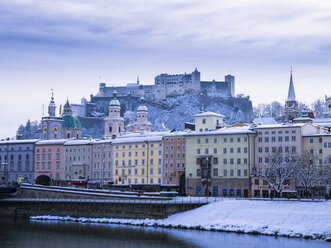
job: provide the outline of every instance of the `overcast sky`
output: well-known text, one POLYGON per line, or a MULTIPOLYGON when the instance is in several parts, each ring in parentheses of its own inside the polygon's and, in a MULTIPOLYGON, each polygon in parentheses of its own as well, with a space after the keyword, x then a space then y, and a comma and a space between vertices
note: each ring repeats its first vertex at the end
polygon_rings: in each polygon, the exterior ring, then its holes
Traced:
POLYGON ((231 72, 236 78, 236 93, 249 94, 254 105, 275 101, 284 102, 287 95, 291 65, 293 69, 293 77, 297 100, 308 104, 331 93, 331 1, 319 0, 267 0, 226 0, 183 0, 179 1, 169 0, 67 0, 0 0, 0 112, 1 120, 0 137, 14 136, 18 126, 28 120, 40 120, 42 113, 42 104, 48 105, 50 98, 50 89, 54 88, 56 105, 64 104, 68 96, 71 103, 78 103, 83 96, 89 99, 89 94, 97 94, 99 81, 119 86, 135 81, 138 74, 142 84, 153 84, 155 75, 166 72, 172 74, 190 72, 197 66, 201 74, 202 80, 223 80, 225 75, 231 72))

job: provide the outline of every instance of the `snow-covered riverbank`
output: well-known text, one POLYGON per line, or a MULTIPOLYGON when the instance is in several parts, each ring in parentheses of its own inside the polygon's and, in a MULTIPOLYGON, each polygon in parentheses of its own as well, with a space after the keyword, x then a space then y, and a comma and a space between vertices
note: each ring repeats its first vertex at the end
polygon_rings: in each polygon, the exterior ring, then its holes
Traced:
POLYGON ((186 228, 208 230, 237 232, 257 234, 286 236, 291 237, 299 237, 317 239, 331 239, 331 202, 299 202, 238 200, 221 200, 187 212, 179 213, 162 220, 142 219, 125 219, 103 218, 80 218, 49 216, 35 216, 30 219, 74 221, 81 222, 104 223, 128 224, 135 225, 156 226, 180 228, 186 228))

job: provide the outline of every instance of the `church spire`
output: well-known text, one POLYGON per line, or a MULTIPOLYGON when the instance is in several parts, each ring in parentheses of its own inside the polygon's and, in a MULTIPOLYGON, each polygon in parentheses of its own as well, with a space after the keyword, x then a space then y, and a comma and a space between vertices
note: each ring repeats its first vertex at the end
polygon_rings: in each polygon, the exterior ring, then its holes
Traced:
POLYGON ((295 101, 295 94, 293 82, 292 75, 292 70, 291 68, 291 72, 290 81, 288 95, 287 101, 295 101))

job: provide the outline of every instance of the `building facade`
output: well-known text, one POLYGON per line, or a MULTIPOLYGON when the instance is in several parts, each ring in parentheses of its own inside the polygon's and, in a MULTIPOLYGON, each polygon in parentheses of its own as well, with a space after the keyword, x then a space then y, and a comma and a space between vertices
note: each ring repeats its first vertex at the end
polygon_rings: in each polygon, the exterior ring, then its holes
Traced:
POLYGON ((186 184, 186 193, 190 195, 206 195, 238 197, 248 197, 250 188, 250 176, 251 170, 254 164, 254 138, 255 132, 250 130, 246 127, 234 128, 222 128, 214 131, 194 132, 185 135, 186 139, 186 166, 185 170, 186 184))
POLYGON ((184 132, 174 132, 167 135, 163 136, 163 184, 167 184, 167 185, 171 184, 179 186, 185 182, 185 177, 183 177, 185 173, 186 149, 186 137, 182 136, 186 133, 184 132))
POLYGON ((18 178, 23 179, 25 182, 32 183, 34 182, 34 150, 35 144, 38 140, 9 140, 5 141, 0 141, 0 163, 1 167, 0 172, 1 177, 0 180, 1 184, 12 184, 16 183, 18 178))
POLYGON ((92 140, 67 140, 64 144, 64 151, 65 149, 64 157, 64 161, 65 169, 64 167, 65 176, 65 180, 69 181, 80 180, 88 180, 91 178, 92 164, 92 140))
MULTIPOLYGON (((311 135, 303 135, 303 147, 304 151, 310 153, 315 160, 316 165, 317 163, 318 175, 317 181, 313 191, 314 197, 319 197, 323 198, 326 197, 331 198, 331 134, 313 134, 311 135)), ((299 196, 304 197, 304 191, 302 186, 298 181, 297 186, 299 196)))
POLYGON ((103 182, 104 184, 109 183, 114 183, 113 174, 112 151, 112 140, 110 139, 101 139, 99 140, 94 140, 92 143, 92 164, 90 182, 102 183, 103 182))
POLYGON ((120 137, 112 141, 113 147, 114 180, 115 184, 129 185, 132 184, 162 184, 163 174, 162 170, 163 168, 163 157, 162 136, 149 136, 130 137, 120 137))
POLYGON ((35 162, 34 166, 35 170, 34 181, 38 180, 38 177, 43 176, 47 176, 52 183, 52 184, 59 185, 64 184, 66 179, 65 177, 64 156, 64 144, 66 140, 62 139, 57 140, 43 140, 36 142, 35 147, 34 153, 35 157, 35 162))

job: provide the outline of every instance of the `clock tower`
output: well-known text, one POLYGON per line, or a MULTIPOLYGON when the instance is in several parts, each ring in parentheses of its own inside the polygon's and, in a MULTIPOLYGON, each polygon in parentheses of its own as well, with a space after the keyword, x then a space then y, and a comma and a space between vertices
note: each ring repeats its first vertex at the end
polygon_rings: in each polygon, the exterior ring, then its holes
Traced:
POLYGON ((62 139, 62 130, 63 120, 61 117, 57 117, 56 114, 56 107, 54 99, 54 93, 52 88, 52 93, 51 100, 48 107, 48 116, 42 117, 42 124, 41 139, 43 140, 58 139, 62 139))

